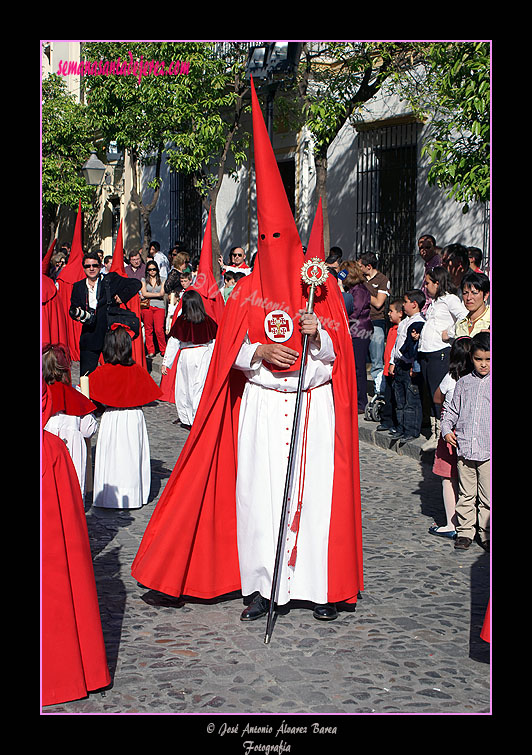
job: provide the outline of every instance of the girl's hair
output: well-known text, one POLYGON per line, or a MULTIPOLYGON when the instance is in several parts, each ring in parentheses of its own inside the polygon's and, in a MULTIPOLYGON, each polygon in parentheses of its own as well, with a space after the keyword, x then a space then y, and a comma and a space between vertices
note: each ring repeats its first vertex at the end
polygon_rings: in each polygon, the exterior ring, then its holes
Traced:
POLYGON ((124 327, 118 327, 113 330, 109 330, 105 335, 102 353, 103 358, 106 363, 114 365, 118 365, 129 366, 135 363, 132 357, 132 338, 124 327))
POLYGON ((432 282, 438 284, 438 289, 434 298, 435 299, 439 298, 439 297, 449 293, 456 293, 456 290, 452 284, 450 276, 446 268, 440 266, 430 269, 426 274, 432 282))
POLYGON ((196 290, 188 290, 183 294, 182 301, 182 316, 188 321, 192 323, 198 323, 203 322, 206 316, 205 309, 201 295, 196 290))
POLYGON ((364 273, 359 265, 354 260, 348 260, 343 262, 339 266, 340 270, 346 270, 347 274, 342 283, 344 291, 348 291, 356 285, 365 281, 364 273))
POLYGON ((464 336, 456 339, 451 346, 449 358, 449 373, 456 382, 462 377, 473 371, 473 365, 471 357, 472 345, 472 339, 468 336, 464 336))
POLYGON ((59 344, 43 346, 42 361, 43 379, 49 385, 58 382, 68 384, 71 382, 70 368, 70 358, 65 348, 59 344))
POLYGON ((146 268, 145 272, 146 276, 146 281, 148 278, 148 272, 150 267, 154 267, 156 270, 156 284, 160 286, 161 282, 160 273, 158 264, 152 260, 148 260, 146 264, 146 268))
POLYGON ((472 340, 471 351, 471 356, 477 351, 490 351, 490 333, 486 331, 482 331, 473 336, 472 340))

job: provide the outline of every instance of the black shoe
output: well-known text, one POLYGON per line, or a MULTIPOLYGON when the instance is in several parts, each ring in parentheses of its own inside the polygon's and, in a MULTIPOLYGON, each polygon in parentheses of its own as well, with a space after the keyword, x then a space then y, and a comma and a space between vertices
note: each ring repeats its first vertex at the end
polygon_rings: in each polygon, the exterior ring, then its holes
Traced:
POLYGON ((385 425, 381 423, 381 424, 378 425, 376 429, 378 431, 388 431, 392 430, 392 427, 385 425))
POLYGON ((400 438, 400 442, 399 445, 401 446, 414 440, 418 438, 420 436, 405 435, 400 438))
POLYGON ((472 542, 472 538, 461 536, 456 538, 454 548, 460 550, 467 550, 470 546, 472 542))
POLYGON ((250 604, 242 612, 240 618, 241 621, 253 621, 267 614, 269 609, 269 600, 265 599, 259 594, 257 594, 250 604))
POLYGON ((389 430, 389 436, 394 439, 395 439, 399 438, 403 436, 403 432, 396 428, 389 430))
POLYGON ((336 619, 338 616, 338 612, 334 603, 328 603, 326 604, 316 605, 316 606, 313 612, 313 617, 319 620, 324 620, 328 621, 336 619))

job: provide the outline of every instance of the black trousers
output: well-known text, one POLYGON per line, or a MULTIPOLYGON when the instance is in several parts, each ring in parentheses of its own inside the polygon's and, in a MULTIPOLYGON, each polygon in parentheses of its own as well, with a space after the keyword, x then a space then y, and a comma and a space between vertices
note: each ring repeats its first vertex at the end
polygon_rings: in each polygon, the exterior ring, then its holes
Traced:
POLYGON ((397 418, 395 408, 395 399, 393 391, 393 377, 383 375, 381 386, 381 392, 384 398, 384 403, 381 409, 380 418, 381 424, 391 429, 397 427, 397 418))
POLYGON ((398 360, 395 364, 393 387, 395 399, 395 408, 397 420, 397 428, 405 436, 417 438, 421 430, 422 417, 421 378, 418 372, 410 375, 411 365, 398 360))
POLYGON ((434 352, 418 352, 417 358, 420 366, 424 387, 428 397, 428 402, 430 410, 430 415, 440 420, 441 405, 434 403, 433 399, 434 393, 449 370, 449 363, 450 347, 434 352))
POLYGON ((100 353, 101 355, 101 350, 95 351, 86 349, 80 350, 80 376, 83 376, 95 370, 99 363, 100 353))

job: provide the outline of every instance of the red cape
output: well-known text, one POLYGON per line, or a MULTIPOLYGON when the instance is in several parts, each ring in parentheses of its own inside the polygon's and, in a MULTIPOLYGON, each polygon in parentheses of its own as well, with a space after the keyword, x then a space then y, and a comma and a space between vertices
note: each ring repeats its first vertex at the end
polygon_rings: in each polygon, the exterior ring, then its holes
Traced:
POLYGON ((91 399, 107 406, 119 408, 130 408, 145 405, 160 398, 161 391, 159 387, 143 367, 136 364, 129 366, 105 364, 98 366, 89 376, 89 394, 91 399))
POLYGON ((48 386, 50 390, 52 403, 52 410, 54 414, 58 412, 63 412, 68 415, 81 417, 91 413, 97 409, 96 405, 72 386, 57 381, 48 386))
POLYGON ((184 318, 183 316, 178 318, 171 328, 169 335, 183 342, 198 344, 204 344, 216 337, 217 328, 217 324, 212 318, 207 315, 202 323, 192 323, 184 318))
MULTIPOLYGON (((41 506, 42 548, 42 705, 50 705, 85 697, 88 691, 108 686, 111 680, 107 663, 85 513, 77 474, 64 442, 52 433, 43 430, 42 451, 42 502, 41 506)), ((51 408, 50 395, 45 386, 43 424, 49 419, 51 408)))
MULTIPOLYGON (((238 416, 245 379, 243 373, 231 368, 248 328, 247 307, 241 305, 254 291, 254 273, 238 282, 227 302, 223 319, 218 330, 215 346, 201 401, 190 433, 147 527, 132 567, 132 576, 145 586, 173 596, 187 595, 207 599, 241 589, 236 533, 236 487, 238 416)), ((332 319, 327 329, 333 340, 337 357, 333 371, 333 389, 336 411, 335 463, 332 506, 329 536, 329 602, 356 602, 358 592, 362 589, 362 554, 356 387, 353 351, 341 295, 334 280, 329 290, 333 294, 322 299, 321 307, 327 301, 332 319)))
POLYGON ((60 344, 66 347, 68 353, 70 354, 68 331, 68 324, 70 319, 66 313, 61 299, 57 289, 52 279, 42 274, 41 296, 42 300, 41 331, 41 340, 42 344, 60 344))

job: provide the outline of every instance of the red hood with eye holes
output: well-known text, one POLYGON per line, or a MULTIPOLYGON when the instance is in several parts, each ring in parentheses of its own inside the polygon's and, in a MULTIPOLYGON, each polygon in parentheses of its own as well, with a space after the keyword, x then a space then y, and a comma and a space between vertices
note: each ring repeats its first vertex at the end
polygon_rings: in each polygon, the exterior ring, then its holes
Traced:
MULTIPOLYGON (((252 343, 280 343, 302 353, 302 339, 298 323, 298 310, 306 308, 305 287, 301 278, 301 269, 305 260, 302 246, 259 104, 252 78, 251 80, 254 156, 256 180, 258 231, 257 254, 253 272, 254 285, 248 301, 248 333, 252 343), (273 315, 273 323, 265 323, 265 318, 277 309, 285 314, 273 315), (290 319, 292 333, 285 341, 286 333, 290 332, 290 319)), ((295 370, 300 368, 300 358, 290 369, 295 370)))

